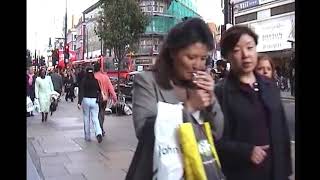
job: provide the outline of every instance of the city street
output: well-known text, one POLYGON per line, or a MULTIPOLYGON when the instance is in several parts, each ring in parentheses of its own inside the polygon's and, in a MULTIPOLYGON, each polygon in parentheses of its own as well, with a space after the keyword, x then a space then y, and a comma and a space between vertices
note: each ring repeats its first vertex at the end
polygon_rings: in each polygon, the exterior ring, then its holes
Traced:
POLYGON ((28 180, 38 180, 39 178, 47 180, 103 180, 108 179, 119 180, 124 179, 126 173, 137 143, 135 135, 131 116, 122 116, 118 117, 111 115, 106 116, 104 127, 106 131, 106 135, 101 144, 98 144, 94 134, 91 135, 91 142, 84 141, 84 137, 82 115, 82 111, 77 109, 76 103, 66 102, 62 99, 57 110, 53 115, 49 117, 47 123, 41 123, 41 114, 27 119, 27 149, 31 159, 27 158, 28 170, 28 180))
MULTIPOLYGON (((78 110, 75 103, 67 102, 62 98, 57 111, 50 117, 46 123, 41 123, 41 115, 37 115, 33 117, 27 118, 27 162, 28 180, 102 180, 109 179, 120 180, 124 179, 126 173, 137 143, 133 127, 132 116, 121 116, 107 115, 104 127, 106 130, 106 135, 101 144, 98 144, 92 129, 91 142, 84 141, 84 137, 82 115, 82 111, 78 110)), ((293 142, 294 140, 294 124, 295 120, 294 111, 294 100, 290 99, 282 99, 288 120, 289 129, 293 142)), ((294 143, 292 143, 292 155, 294 159, 294 143)))

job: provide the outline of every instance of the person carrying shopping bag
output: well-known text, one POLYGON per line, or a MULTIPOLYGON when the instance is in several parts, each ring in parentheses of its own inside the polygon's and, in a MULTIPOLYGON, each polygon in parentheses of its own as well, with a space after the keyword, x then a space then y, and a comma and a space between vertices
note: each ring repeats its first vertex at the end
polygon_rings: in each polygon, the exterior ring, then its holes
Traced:
POLYGON ((125 180, 132 180, 151 179, 156 172, 153 168, 154 145, 155 141, 154 127, 158 112, 158 103, 161 102, 172 104, 182 104, 186 116, 193 117, 201 123, 205 121, 209 122, 213 127, 211 136, 215 139, 220 139, 223 131, 223 115, 218 101, 215 97, 214 90, 214 82, 209 73, 205 72, 207 59, 209 51, 213 50, 213 36, 207 24, 202 20, 198 18, 192 18, 178 24, 170 30, 165 40, 155 65, 152 71, 144 72, 137 74, 134 79, 133 92, 133 119, 136 135, 138 139, 138 145, 125 180))
POLYGON ((51 77, 46 75, 46 69, 42 68, 39 73, 39 77, 36 78, 35 87, 35 94, 36 100, 34 101, 39 101, 41 116, 42 114, 42 122, 46 122, 48 117, 48 114, 50 110, 50 103, 51 105, 50 95, 54 90, 53 84, 51 78, 51 77))

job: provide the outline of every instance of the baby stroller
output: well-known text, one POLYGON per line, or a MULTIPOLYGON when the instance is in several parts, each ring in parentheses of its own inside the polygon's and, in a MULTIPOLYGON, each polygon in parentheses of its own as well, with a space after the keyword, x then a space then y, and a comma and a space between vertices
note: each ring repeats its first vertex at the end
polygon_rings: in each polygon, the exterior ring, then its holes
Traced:
POLYGON ((50 113, 51 117, 54 111, 55 112, 58 106, 58 103, 60 95, 58 92, 54 91, 50 94, 51 105, 50 103, 50 113))

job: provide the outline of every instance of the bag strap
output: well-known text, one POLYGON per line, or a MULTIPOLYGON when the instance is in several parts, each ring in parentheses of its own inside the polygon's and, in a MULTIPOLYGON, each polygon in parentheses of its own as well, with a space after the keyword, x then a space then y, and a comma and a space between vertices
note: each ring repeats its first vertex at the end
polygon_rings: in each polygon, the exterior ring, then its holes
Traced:
POLYGON ((210 123, 206 122, 205 122, 203 126, 204 130, 204 132, 212 148, 211 149, 215 159, 216 159, 219 166, 221 169, 221 164, 215 147, 214 141, 211 130, 210 123))

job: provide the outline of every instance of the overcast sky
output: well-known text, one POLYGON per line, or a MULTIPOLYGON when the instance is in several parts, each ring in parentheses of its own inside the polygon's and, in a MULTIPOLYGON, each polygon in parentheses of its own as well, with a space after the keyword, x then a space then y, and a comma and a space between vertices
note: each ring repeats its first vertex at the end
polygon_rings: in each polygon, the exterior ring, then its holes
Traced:
MULTIPOLYGON (((40 50, 43 53, 47 47, 49 42, 49 37, 55 38, 56 37, 63 37, 63 28, 65 9, 66 0, 27 0, 27 48, 34 52, 34 49, 40 50)), ((197 4, 199 13, 203 16, 206 21, 214 21, 222 23, 223 17, 220 10, 214 7, 219 7, 221 3, 220 0, 197 0, 197 4)), ((68 27, 71 27, 71 16, 75 15, 74 23, 77 23, 83 11, 98 1, 99 0, 67 0, 68 6, 68 27)))

